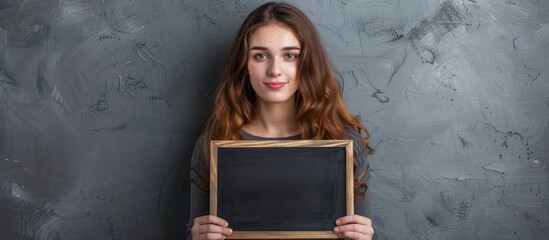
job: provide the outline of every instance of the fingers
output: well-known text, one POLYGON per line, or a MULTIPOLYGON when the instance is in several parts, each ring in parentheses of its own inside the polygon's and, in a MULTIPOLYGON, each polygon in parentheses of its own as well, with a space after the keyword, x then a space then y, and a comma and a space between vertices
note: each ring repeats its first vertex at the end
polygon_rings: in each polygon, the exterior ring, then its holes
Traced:
POLYGON ((340 218, 336 220, 336 225, 343 225, 351 223, 362 224, 367 225, 371 225, 371 221, 369 218, 359 215, 348 215, 350 216, 345 216, 340 218))
POLYGON ((228 222, 227 222, 221 218, 211 215, 205 215, 207 216, 203 216, 195 218, 194 223, 195 224, 201 224, 199 225, 206 224, 213 224, 218 225, 223 227, 227 227, 228 226, 228 222))
POLYGON ((344 238, 359 239, 364 239, 362 238, 357 238, 348 236, 349 234, 353 236, 356 234, 370 236, 371 238, 374 234, 374 229, 369 225, 352 224, 348 224, 346 225, 338 226, 334 228, 334 233, 339 234, 343 234, 347 237, 344 238))
POLYGON ((211 225, 198 225, 197 227, 193 226, 191 230, 192 234, 192 239, 225 239, 225 237, 231 234, 232 230, 227 228, 223 228, 218 226, 216 228, 215 226, 210 224, 211 225))
POLYGON ((228 228, 228 223, 224 220, 218 217, 210 215, 195 218, 193 226, 191 229, 192 237, 194 239, 223 239, 232 233, 232 229, 228 228))
POLYGON ((336 225, 337 225, 334 229, 334 233, 338 234, 339 238, 352 239, 371 239, 374 234, 374 230, 372 227, 370 219, 359 215, 350 215, 352 216, 347 216, 340 218, 336 221, 336 225))
POLYGON ((203 225, 198 225, 197 227, 197 231, 199 234, 210 233, 220 233, 218 234, 228 235, 232 233, 232 230, 229 228, 222 227, 217 225, 209 224, 205 224, 203 225))

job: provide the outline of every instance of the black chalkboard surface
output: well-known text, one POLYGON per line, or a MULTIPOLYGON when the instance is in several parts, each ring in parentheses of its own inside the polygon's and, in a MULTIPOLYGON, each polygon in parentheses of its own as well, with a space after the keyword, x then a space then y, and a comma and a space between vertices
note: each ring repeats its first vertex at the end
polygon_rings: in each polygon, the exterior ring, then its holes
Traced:
POLYGON ((234 232, 230 237, 237 238, 322 238, 338 238, 332 232, 336 219, 348 214, 353 214, 352 169, 352 140, 319 141, 309 140, 293 140, 289 141, 211 141, 211 163, 210 208, 211 214, 216 215, 228 221, 234 232))

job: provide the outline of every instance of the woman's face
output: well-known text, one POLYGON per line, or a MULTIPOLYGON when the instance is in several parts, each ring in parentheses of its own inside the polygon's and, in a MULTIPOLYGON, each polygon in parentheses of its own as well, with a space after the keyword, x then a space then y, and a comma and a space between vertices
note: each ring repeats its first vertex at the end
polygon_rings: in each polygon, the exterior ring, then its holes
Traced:
POLYGON ((265 104, 286 103, 294 100, 294 96, 298 88, 298 79, 296 79, 297 71, 300 59, 301 47, 300 43, 294 34, 290 29, 279 24, 269 24, 259 28, 249 36, 248 43, 249 46, 247 68, 251 85, 255 92, 259 103, 265 104))

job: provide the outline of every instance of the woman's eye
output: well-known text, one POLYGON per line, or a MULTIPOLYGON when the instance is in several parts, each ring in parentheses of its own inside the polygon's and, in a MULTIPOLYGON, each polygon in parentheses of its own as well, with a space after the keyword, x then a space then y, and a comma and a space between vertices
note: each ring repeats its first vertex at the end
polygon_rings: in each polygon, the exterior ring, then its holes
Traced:
POLYGON ((298 55, 293 53, 290 53, 286 54, 286 59, 290 60, 294 60, 298 58, 298 55))
POLYGON ((268 58, 266 54, 259 53, 259 54, 254 55, 254 58, 258 60, 263 60, 268 58))

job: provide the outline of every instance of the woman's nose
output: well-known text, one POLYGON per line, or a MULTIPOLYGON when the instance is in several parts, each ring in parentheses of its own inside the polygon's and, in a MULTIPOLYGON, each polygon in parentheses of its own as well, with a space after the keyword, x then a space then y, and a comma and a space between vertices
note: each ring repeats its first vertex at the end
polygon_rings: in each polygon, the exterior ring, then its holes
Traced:
POLYGON ((266 73, 270 76, 277 77, 281 75, 282 73, 280 68, 280 64, 279 64, 277 59, 273 59, 270 61, 270 65, 268 69, 268 73, 266 73))

